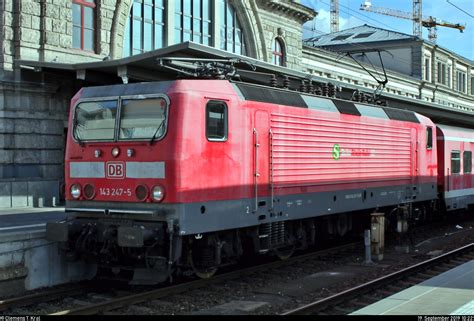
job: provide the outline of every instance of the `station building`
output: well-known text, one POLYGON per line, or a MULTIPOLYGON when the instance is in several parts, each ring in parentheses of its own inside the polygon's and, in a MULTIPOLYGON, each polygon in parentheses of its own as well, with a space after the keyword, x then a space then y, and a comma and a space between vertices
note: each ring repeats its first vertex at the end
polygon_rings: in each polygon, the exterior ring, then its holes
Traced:
POLYGON ((47 74, 30 62, 54 64, 61 70, 72 70, 74 64, 96 62, 105 64, 120 59, 126 62, 128 57, 138 57, 142 54, 190 41, 234 55, 240 55, 271 64, 316 76, 320 79, 368 92, 374 91, 378 84, 364 69, 381 73, 381 64, 375 63, 374 50, 381 50, 389 81, 384 93, 393 99, 419 103, 431 108, 454 113, 461 117, 472 117, 474 110, 474 73, 473 62, 426 41, 390 31, 368 26, 363 26, 303 42, 302 25, 316 17, 317 13, 296 0, 0 0, 0 208, 55 205, 60 201, 64 174, 64 150, 70 99, 82 86, 90 85, 79 71, 75 77, 47 74), (355 64, 353 60, 339 52, 349 52, 361 65, 355 64), (358 42, 358 53, 353 50, 354 42, 358 42))

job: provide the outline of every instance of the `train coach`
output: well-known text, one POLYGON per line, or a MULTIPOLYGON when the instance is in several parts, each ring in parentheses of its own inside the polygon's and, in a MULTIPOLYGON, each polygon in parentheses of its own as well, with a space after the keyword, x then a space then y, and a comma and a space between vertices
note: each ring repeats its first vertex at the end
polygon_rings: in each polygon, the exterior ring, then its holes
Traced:
POLYGON ((445 153, 444 149, 437 151, 436 126, 430 119, 412 112, 294 91, 225 80, 184 80, 84 88, 72 99, 66 155, 66 210, 71 213, 67 221, 47 224, 47 239, 62 242, 69 259, 93 261, 117 275, 132 275, 134 283, 159 283, 176 273, 194 273, 200 277, 210 277, 219 267, 234 263, 246 253, 271 253, 285 259, 295 251, 316 243, 320 234, 344 236, 375 211, 388 213, 407 205, 412 213, 425 213, 438 200, 438 186, 447 196, 443 181, 438 180, 438 153, 445 153))
POLYGON ((447 212, 462 209, 472 209, 474 204, 474 178, 472 174, 472 155, 474 144, 474 133, 472 130, 443 125, 437 125, 438 154, 439 164, 438 170, 440 199, 443 207, 447 212))

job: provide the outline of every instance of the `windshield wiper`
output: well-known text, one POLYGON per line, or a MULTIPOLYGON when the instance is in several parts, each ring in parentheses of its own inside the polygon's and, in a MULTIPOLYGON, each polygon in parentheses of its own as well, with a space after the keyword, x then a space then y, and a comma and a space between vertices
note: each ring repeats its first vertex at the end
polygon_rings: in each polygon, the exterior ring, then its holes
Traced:
POLYGON ((165 119, 167 118, 165 118, 158 127, 150 141, 150 145, 154 142, 157 137, 160 130, 165 122, 165 119))
POLYGON ((73 131, 73 136, 80 145, 81 147, 85 145, 84 144, 80 138, 76 135, 77 131, 77 127, 79 123, 79 121, 77 119, 77 112, 79 108, 76 108, 75 115, 74 114, 73 131))

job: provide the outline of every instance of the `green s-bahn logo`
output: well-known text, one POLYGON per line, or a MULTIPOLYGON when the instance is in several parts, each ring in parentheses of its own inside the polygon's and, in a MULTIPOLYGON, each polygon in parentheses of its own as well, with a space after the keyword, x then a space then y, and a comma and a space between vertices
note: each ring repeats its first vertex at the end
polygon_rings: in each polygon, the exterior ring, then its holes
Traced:
POLYGON ((341 153, 340 145, 339 144, 335 144, 333 148, 332 154, 334 159, 335 160, 339 160, 341 155, 340 153, 341 153))

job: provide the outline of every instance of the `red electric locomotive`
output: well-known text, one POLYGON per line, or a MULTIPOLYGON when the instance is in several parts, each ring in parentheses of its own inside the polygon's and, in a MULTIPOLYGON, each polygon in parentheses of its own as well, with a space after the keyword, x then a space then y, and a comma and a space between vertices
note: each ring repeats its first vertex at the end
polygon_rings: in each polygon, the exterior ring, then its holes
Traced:
POLYGON ((48 239, 63 242, 70 258, 92 260, 116 273, 133 271, 135 283, 154 283, 164 281, 174 272, 192 271, 201 277, 209 277, 222 265, 233 263, 247 251, 276 254, 285 258, 295 250, 314 244, 321 229, 328 233, 342 236, 351 230, 354 220, 376 210, 387 212, 403 204, 410 204, 419 209, 428 208, 437 197, 437 146, 434 140, 435 125, 426 117, 410 112, 294 91, 225 80, 182 80, 84 88, 72 99, 66 155, 66 207, 72 216, 65 222, 47 224, 48 239), (348 212, 360 213, 356 218, 348 212))

